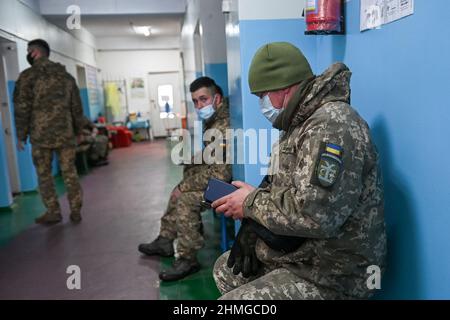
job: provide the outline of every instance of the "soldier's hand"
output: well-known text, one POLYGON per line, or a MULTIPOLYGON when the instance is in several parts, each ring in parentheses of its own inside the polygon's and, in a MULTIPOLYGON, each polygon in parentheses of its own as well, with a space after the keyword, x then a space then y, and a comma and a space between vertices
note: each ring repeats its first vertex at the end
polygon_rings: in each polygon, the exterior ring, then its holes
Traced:
POLYGON ((247 278, 251 276, 256 276, 258 273, 260 267, 260 263, 256 256, 255 245, 256 247, 257 236, 249 227, 247 219, 244 219, 242 222, 241 227, 236 237, 236 239, 230 251, 229 257, 227 261, 227 265, 229 268, 233 268, 233 274, 237 275, 241 272, 243 277, 247 278))
POLYGON ((17 146, 18 151, 24 151, 25 149, 25 144, 27 143, 19 140, 18 139, 17 146))
POLYGON ((246 198, 255 188, 250 185, 240 181, 235 181, 231 183, 239 189, 232 193, 213 202, 212 206, 217 212, 224 213, 225 216, 230 217, 236 220, 241 220, 243 217, 243 205, 246 198))

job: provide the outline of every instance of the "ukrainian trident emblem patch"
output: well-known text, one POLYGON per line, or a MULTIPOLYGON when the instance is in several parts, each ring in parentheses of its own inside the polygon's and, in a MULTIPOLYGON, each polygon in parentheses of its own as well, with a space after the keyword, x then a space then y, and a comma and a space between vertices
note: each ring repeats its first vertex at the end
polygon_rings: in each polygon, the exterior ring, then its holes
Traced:
POLYGON ((321 186, 325 188, 329 188, 333 186, 336 182, 339 176, 341 170, 342 164, 343 148, 338 145, 330 143, 322 143, 317 161, 315 170, 312 181, 315 184, 321 186))

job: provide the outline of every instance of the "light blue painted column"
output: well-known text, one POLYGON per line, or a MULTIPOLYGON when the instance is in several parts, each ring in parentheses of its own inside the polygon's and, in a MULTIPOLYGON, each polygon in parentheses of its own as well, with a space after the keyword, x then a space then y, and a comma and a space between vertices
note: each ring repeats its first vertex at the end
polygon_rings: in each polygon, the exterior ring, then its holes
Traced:
MULTIPOLYGON (((91 116, 90 104, 89 99, 89 93, 87 88, 80 88, 79 90, 83 108, 84 115, 90 119, 92 119, 91 116)), ((95 117, 98 115, 94 115, 95 117)))
POLYGON ((12 206, 11 205, 13 202, 10 185, 10 180, 9 178, 7 162, 3 130, 1 118, 1 113, 0 115, 0 208, 12 206))
POLYGON ((215 80, 215 81, 222 89, 225 96, 229 96, 228 87, 228 86, 227 63, 213 63, 209 64, 205 64, 205 72, 206 76, 207 76, 215 80))
MULTIPOLYGON (((37 188, 37 177, 34 165, 33 164, 31 154, 31 146, 29 142, 25 146, 25 150, 21 152, 17 152, 17 166, 19 171, 20 189, 21 192, 35 191, 37 188)), ((13 94, 15 86, 15 81, 8 81, 8 88, 10 100, 10 106, 14 111, 13 94)), ((13 122, 12 129, 15 142, 16 144, 16 130, 14 120, 13 122)), ((13 112, 10 113, 13 114, 13 112)))

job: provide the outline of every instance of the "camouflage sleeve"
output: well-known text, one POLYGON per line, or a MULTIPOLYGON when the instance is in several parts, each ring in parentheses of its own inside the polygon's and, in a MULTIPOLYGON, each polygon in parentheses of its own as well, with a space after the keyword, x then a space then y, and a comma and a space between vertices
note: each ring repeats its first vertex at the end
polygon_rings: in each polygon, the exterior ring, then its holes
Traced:
POLYGON ((71 111, 73 122, 74 131, 76 135, 77 135, 81 134, 83 129, 86 124, 86 120, 83 113, 83 109, 79 90, 77 85, 74 79, 72 77, 72 82, 71 105, 71 111))
POLYGON ((362 144, 352 137, 349 129, 340 124, 327 123, 326 125, 316 126, 305 133, 304 139, 296 154, 281 154, 293 152, 280 147, 281 159, 291 159, 290 163, 280 163, 281 170, 287 175, 282 179, 292 179, 293 184, 291 188, 273 184, 266 188, 258 188, 247 197, 244 203, 244 216, 255 220, 277 234, 283 235, 312 238, 326 238, 335 236, 340 228, 355 209, 362 190, 362 174, 364 159, 362 144), (328 143, 332 143, 330 152, 326 152, 328 143), (283 169, 287 166, 291 166, 289 170, 283 169))
POLYGON ((227 164, 214 164, 212 165, 202 165, 202 170, 198 170, 195 174, 183 179, 178 185, 179 189, 183 192, 192 191, 204 191, 207 186, 209 178, 214 177, 214 178, 229 182, 231 179, 231 165, 227 164))
POLYGON ((19 141, 26 141, 29 134, 29 130, 32 107, 33 95, 32 82, 27 78, 26 74, 22 74, 17 81, 15 87, 13 95, 14 107, 14 114, 17 137, 19 141))

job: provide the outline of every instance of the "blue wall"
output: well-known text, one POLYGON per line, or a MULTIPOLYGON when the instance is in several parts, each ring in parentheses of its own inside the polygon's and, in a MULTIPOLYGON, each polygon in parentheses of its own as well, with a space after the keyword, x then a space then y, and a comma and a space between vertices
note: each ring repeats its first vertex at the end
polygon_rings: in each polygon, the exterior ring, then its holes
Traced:
MULTIPOLYGON (((242 93, 243 106, 242 115, 244 128, 266 128, 270 125, 263 117, 255 113, 258 108, 257 99, 249 93, 247 81, 249 63, 258 47, 267 42, 284 40, 292 42, 303 50, 316 73, 321 73, 334 61, 344 61, 353 72, 352 83, 352 104, 368 122, 380 153, 385 182, 386 218, 388 230, 388 270, 382 282, 383 289, 377 297, 381 299, 450 299, 450 252, 448 248, 450 241, 450 170, 447 164, 450 154, 449 142, 450 132, 450 110, 446 95, 450 88, 450 61, 450 38, 447 34, 450 8, 450 0, 415 1, 415 14, 411 16, 384 26, 378 30, 359 32, 359 0, 350 0, 347 4, 347 36, 303 36, 304 20, 241 21, 242 93)), ((257 167, 245 166, 245 177, 247 182, 255 184, 261 179, 257 167)))
MULTIPOLYGON (((315 63, 315 48, 316 44, 313 38, 308 38, 300 34, 304 27, 304 22, 301 20, 245 20, 240 22, 240 38, 242 86, 242 121, 243 129, 261 128, 270 130, 272 127, 270 122, 261 114, 258 102, 258 98, 250 93, 247 80, 249 67, 252 59, 255 53, 260 47, 269 42, 280 41, 288 41, 303 49, 305 55, 313 66, 315 63)), ((260 171, 261 165, 248 164, 247 160, 249 151, 246 147, 246 164, 244 165, 245 181, 253 185, 258 185, 264 176, 260 171)))
POLYGON ((12 198, 7 164, 6 151, 2 125, 1 114, 0 115, 0 208, 5 207, 9 207, 12 203, 12 198))
MULTIPOLYGON (((89 100, 89 96, 88 89, 86 88, 81 88, 79 89, 82 103, 84 115, 90 119, 92 119, 91 117, 91 113, 89 100)), ((95 116, 96 116, 96 114, 92 115, 95 116)))
POLYGON ((225 96, 229 96, 228 86, 227 65, 227 63, 217 63, 215 64, 205 64, 205 75, 215 80, 215 81, 222 89, 225 96))
MULTIPOLYGON (((31 151, 31 146, 29 142, 25 146, 25 150, 17 153, 17 165, 19 172, 20 187, 20 191, 24 192, 36 190, 37 186, 37 177, 36 173, 35 168, 32 162, 31 151)), ((10 101, 10 106, 14 111, 13 94, 15 86, 15 81, 9 81, 8 86, 10 101)), ((16 137, 15 124, 13 121, 13 136, 16 137)))
POLYGON ((332 62, 342 60, 353 70, 352 87, 352 104, 368 122, 381 155, 385 182, 386 202, 386 213, 389 241, 389 268, 383 283, 384 287, 382 298, 426 298, 433 299, 450 298, 450 253, 448 249, 450 220, 450 171, 445 164, 450 155, 448 145, 450 112, 449 103, 443 96, 450 88, 448 77, 450 73, 450 36, 443 36, 442 30, 448 30, 448 13, 450 9, 450 2, 445 0, 415 1, 415 11, 414 15, 384 26, 378 30, 359 32, 359 1, 353 0, 347 4, 347 37, 317 37, 317 71, 321 71, 332 62))

